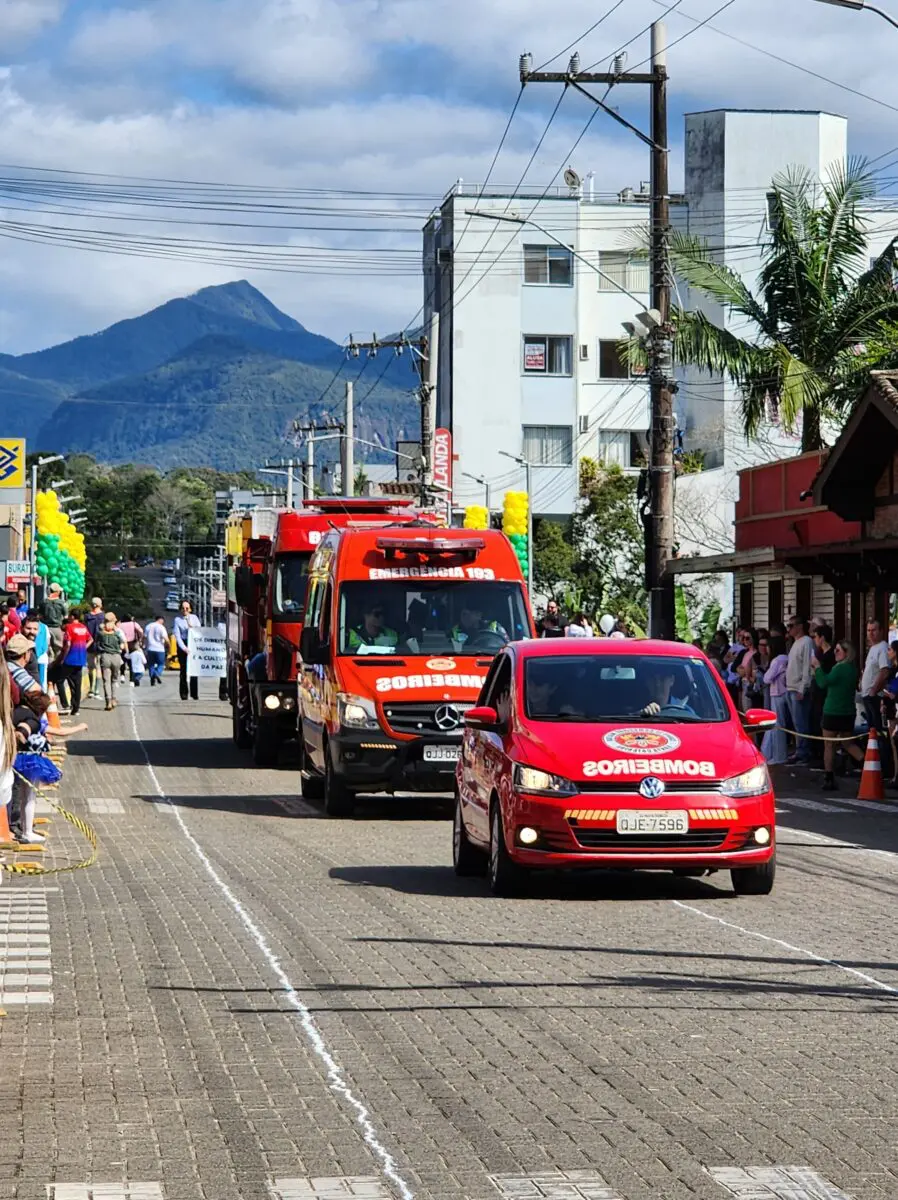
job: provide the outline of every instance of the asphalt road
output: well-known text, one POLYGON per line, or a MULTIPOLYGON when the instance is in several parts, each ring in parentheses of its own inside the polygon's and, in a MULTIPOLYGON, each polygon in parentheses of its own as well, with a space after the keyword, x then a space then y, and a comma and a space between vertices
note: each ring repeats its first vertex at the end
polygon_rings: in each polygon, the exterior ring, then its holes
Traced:
MULTIPOLYGON (((479 880, 456 880, 450 865, 450 824, 438 806, 404 799, 370 804, 351 821, 331 822, 295 797, 298 777, 288 769, 261 771, 230 745, 229 711, 204 683, 200 701, 181 703, 169 676, 162 690, 126 690, 113 714, 85 705, 90 732, 71 746, 60 798, 99 830, 101 860, 88 870, 36 880, 18 878, 0 889, 0 913, 5 914, 0 1125, 0 1200, 337 1200, 420 1197, 424 1200, 870 1200, 898 1196, 898 965, 894 908, 898 886, 898 812, 789 796, 789 776, 782 783, 779 878, 772 897, 735 899, 724 875, 693 881, 645 873, 540 880, 529 899, 496 901, 479 880)), ((47 861, 79 857, 79 834, 55 818, 47 861)))

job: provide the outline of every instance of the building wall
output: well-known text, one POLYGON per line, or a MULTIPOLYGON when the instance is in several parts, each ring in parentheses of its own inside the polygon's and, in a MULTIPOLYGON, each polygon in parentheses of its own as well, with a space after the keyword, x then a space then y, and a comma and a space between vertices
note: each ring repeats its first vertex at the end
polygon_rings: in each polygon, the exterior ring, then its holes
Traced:
POLYGON ((776 614, 771 613, 769 603, 771 583, 781 584, 783 597, 781 619, 791 614, 801 615, 807 618, 818 616, 832 625, 835 617, 835 594, 833 588, 818 576, 804 576, 788 567, 773 565, 735 572, 735 616, 737 620, 745 620, 745 614, 740 611, 740 599, 742 586, 752 584, 751 624, 755 629, 768 628, 776 619, 776 614), (799 607, 799 596, 809 595, 810 601, 806 611, 799 607))

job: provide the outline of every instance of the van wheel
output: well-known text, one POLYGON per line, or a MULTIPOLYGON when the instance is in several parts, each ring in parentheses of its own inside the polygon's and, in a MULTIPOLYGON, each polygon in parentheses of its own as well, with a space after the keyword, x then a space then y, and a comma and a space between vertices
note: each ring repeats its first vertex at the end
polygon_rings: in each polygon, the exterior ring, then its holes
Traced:
POLYGON ((526 871, 513 862, 508 852, 505 841, 499 801, 494 801, 491 809, 490 826, 490 844, 488 874, 490 888, 493 894, 500 897, 511 897, 519 895, 523 889, 526 878, 526 871))
POLYGON ((324 805, 325 812, 329 817, 338 818, 352 816, 355 808, 355 797, 335 775, 329 752, 326 748, 325 755, 324 805))
POLYGON ((241 710, 235 694, 235 698, 232 707, 232 737, 235 746, 240 749, 249 749, 253 744, 253 738, 247 720, 245 712, 241 710))
POLYGON ((731 870, 731 878, 734 891, 738 895, 768 895, 772 890, 774 884, 776 864, 774 855, 767 863, 752 867, 731 870))
POLYGON ((453 824, 453 862, 455 874, 460 877, 470 877, 484 874, 487 866, 486 855, 472 844, 468 837, 463 820, 461 799, 457 792, 455 802, 453 824))
POLYGON ((266 767, 277 766, 279 757, 280 741, 277 731, 264 721, 259 721, 256 726, 253 744, 253 759, 256 765, 266 767))

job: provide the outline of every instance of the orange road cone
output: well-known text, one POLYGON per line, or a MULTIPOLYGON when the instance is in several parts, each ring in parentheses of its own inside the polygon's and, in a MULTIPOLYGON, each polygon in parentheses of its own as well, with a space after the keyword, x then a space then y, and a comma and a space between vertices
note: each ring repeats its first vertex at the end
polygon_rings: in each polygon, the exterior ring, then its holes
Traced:
POLYGON ((48 686, 48 693, 50 697, 50 704, 46 713, 48 720, 49 726, 54 729, 61 729, 61 724, 57 704, 56 692, 54 686, 51 682, 48 686))
POLYGON ((860 780, 860 785, 857 798, 864 800, 882 801, 885 799, 877 733, 872 727, 869 732, 866 753, 860 780))

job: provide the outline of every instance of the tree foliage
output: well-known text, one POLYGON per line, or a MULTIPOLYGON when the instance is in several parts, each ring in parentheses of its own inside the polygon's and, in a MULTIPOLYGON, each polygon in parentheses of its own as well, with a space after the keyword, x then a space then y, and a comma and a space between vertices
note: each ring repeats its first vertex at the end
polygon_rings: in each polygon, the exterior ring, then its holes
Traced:
POLYGON ((864 163, 856 160, 833 170, 822 186, 805 168, 792 168, 773 179, 770 203, 771 225, 769 240, 762 248, 762 264, 755 293, 735 271, 718 261, 719 251, 701 239, 676 231, 671 238, 671 257, 675 270, 697 293, 739 319, 740 332, 718 326, 705 313, 677 308, 672 313, 675 361, 730 378, 740 390, 745 433, 752 437, 773 405, 787 428, 802 427, 802 450, 821 448, 823 421, 843 418, 867 387, 869 369, 898 365, 898 294, 895 287, 896 239, 869 265, 867 255, 867 224, 862 208, 875 194, 875 179, 864 163))

